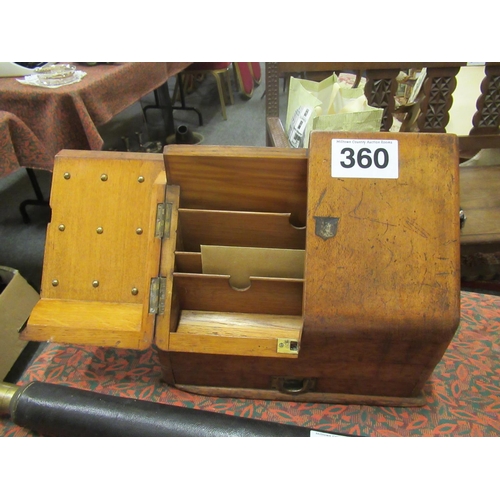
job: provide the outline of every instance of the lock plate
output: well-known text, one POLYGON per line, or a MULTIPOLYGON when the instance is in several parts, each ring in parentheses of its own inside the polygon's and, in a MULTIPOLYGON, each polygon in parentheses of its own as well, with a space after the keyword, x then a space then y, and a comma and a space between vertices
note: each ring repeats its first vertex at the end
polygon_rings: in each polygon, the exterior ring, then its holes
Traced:
POLYGON ((298 340, 289 339, 277 338, 277 353, 290 354, 298 354, 300 346, 298 340))

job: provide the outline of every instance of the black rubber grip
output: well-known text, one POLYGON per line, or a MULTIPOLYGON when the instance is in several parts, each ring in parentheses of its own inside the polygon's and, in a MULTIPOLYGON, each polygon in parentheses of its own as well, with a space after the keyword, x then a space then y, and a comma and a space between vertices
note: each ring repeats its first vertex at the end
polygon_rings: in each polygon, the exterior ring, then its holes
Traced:
POLYGON ((18 425, 35 431, 43 435, 55 436, 160 437, 309 437, 311 430, 301 427, 221 414, 208 411, 177 407, 163 404, 100 394, 84 390, 40 382, 33 382, 16 393, 10 404, 11 419, 18 425))

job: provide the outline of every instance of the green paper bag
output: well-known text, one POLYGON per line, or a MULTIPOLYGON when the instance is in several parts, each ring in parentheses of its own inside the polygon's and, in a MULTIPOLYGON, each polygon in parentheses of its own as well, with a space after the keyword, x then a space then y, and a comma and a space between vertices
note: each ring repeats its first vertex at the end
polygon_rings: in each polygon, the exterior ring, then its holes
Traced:
POLYGON ((291 77, 285 129, 292 147, 308 147, 310 131, 314 130, 376 132, 380 131, 383 113, 383 109, 373 107, 368 105, 364 92, 364 86, 353 88, 344 82, 339 82, 337 76, 334 74, 321 82, 317 82, 291 77))

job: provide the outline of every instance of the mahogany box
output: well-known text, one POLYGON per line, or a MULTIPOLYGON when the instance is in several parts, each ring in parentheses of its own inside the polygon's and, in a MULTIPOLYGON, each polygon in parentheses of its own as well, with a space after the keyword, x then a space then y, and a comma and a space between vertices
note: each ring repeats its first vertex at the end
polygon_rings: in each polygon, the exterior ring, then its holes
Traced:
POLYGON ((348 133, 314 131, 308 150, 252 147, 170 145, 161 154, 79 151, 63 151, 56 157, 51 194, 52 218, 47 230, 41 296, 21 337, 26 340, 95 345, 142 350, 154 346, 158 350, 164 382, 189 392, 217 396, 319 402, 410 406, 423 404, 422 389, 458 329, 460 314, 460 241, 457 137, 446 134, 348 133))

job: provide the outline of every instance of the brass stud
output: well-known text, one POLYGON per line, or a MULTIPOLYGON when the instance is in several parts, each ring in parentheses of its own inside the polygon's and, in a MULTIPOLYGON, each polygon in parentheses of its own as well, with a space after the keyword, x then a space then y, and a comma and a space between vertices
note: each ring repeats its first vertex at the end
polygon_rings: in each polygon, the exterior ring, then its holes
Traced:
POLYGON ((97 234, 101 234, 103 233, 103 229, 102 227, 98 227, 96 230, 97 234))
POLYGON ((65 178, 63 179, 69 180, 71 178, 71 174, 69 172, 65 172, 63 176, 65 178))
POLYGON ((141 235, 143 233, 143 229, 139 227, 139 228, 136 229, 136 234, 141 235))
POLYGON ((57 286, 59 285, 59 281, 56 279, 55 278, 52 282, 52 286, 56 287, 57 286))
POLYGON ((58 227, 58 228, 60 231, 64 231, 65 230, 65 226, 64 224, 60 224, 58 227))
POLYGON ((106 174, 102 174, 100 178, 102 182, 103 181, 104 182, 108 180, 108 175, 106 174))
POLYGON ((145 180, 144 176, 139 176, 138 178, 138 182, 141 183, 143 183, 145 180))
POLYGON ((92 286, 95 288, 97 288, 99 285, 99 281, 97 280, 95 280, 92 282, 92 286))
POLYGON ((138 290, 135 286, 131 291, 132 295, 138 295, 138 290))

